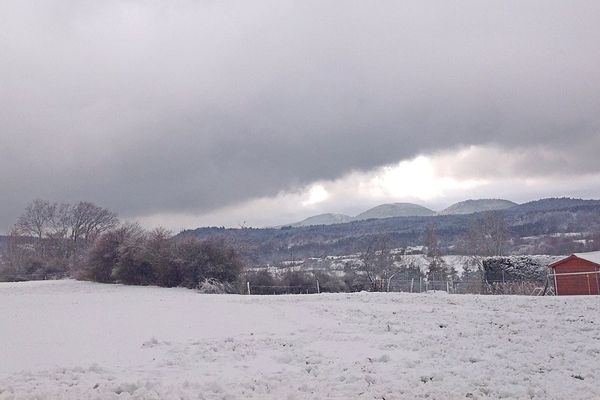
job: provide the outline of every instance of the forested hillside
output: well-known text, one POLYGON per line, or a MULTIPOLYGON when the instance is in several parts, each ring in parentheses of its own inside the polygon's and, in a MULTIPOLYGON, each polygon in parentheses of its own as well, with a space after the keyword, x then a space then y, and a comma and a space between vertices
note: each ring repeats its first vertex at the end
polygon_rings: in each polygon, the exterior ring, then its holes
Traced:
POLYGON ((233 229, 214 227, 201 228, 182 232, 179 237, 195 236, 201 238, 217 235, 232 241, 245 256, 253 262, 263 263, 310 257, 321 257, 327 255, 343 255, 361 251, 373 241, 384 239, 393 247, 419 246, 424 244, 428 226, 434 229, 440 247, 445 254, 468 254, 477 250, 473 248, 471 235, 492 214, 505 232, 502 245, 505 254, 564 254, 576 251, 594 250, 600 247, 600 200, 561 199, 540 200, 513 207, 507 210, 463 215, 443 215, 424 217, 402 217, 356 221, 340 224, 303 227, 291 227, 259 229, 255 228, 233 229))

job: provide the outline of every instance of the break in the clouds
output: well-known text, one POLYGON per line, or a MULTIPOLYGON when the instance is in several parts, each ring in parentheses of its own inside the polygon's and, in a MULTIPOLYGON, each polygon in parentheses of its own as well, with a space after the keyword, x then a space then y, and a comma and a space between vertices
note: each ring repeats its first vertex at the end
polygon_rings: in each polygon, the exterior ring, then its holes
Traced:
POLYGON ((420 204, 440 212, 452 203, 469 198, 485 198, 494 193, 519 203, 542 197, 556 196, 599 197, 597 184, 600 180, 600 173, 574 174, 558 172, 523 175, 510 175, 511 168, 521 168, 516 162, 506 167, 507 172, 487 173, 498 160, 511 160, 511 154, 502 153, 493 148, 469 147, 457 152, 443 152, 429 156, 420 156, 365 172, 353 172, 333 180, 321 180, 294 191, 282 192, 274 196, 253 199, 200 215, 182 212, 161 213, 144 217, 140 221, 149 227, 164 224, 176 231, 192 226, 274 226, 299 221, 309 216, 325 213, 343 213, 353 216, 377 204, 395 201, 406 201, 420 204))
MULTIPOLYGON (((263 207, 247 209, 253 216, 278 211, 269 208, 274 199, 288 198, 306 209, 339 198, 326 182, 357 184, 347 192, 360 192, 381 169, 423 155, 448 167, 435 176, 456 181, 456 187, 430 187, 430 204, 468 195, 499 197, 521 192, 507 182, 535 183, 535 194, 554 194, 579 182, 573 193, 600 194, 589 180, 600 173, 597 153, 600 146, 600 5, 597 1, 429 1, 228 1, 19 1, 0 2, 0 225, 5 231, 28 201, 38 196, 61 202, 88 199, 118 211, 123 217, 157 219, 161 216, 222 216, 223 220, 235 219, 234 210, 266 202, 263 207), (313 200, 302 195, 313 189, 313 200), (363 180, 347 177, 363 174, 363 180)), ((381 199, 415 198, 413 193, 391 188, 381 199)), ((343 209, 350 207, 341 200, 327 207, 343 209)))

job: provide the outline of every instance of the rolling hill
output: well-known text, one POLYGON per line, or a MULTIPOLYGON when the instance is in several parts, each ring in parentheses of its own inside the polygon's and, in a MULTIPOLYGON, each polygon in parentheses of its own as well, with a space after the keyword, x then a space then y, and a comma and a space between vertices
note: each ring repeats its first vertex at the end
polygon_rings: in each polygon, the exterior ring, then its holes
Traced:
POLYGON ((398 217, 431 216, 436 214, 434 211, 420 205, 409 203, 392 203, 390 204, 383 204, 370 209, 356 216, 354 220, 358 221, 362 220, 398 217))
POLYGON ((470 199, 453 204, 440 212, 439 215, 451 215, 470 214, 480 212, 489 211, 504 210, 515 206, 518 204, 511 201, 502 199, 478 199, 474 200, 470 199))
POLYGON ((288 225, 294 227, 298 227, 318 225, 329 225, 349 222, 353 220, 353 217, 343 214, 327 213, 310 217, 296 223, 290 224, 288 225))

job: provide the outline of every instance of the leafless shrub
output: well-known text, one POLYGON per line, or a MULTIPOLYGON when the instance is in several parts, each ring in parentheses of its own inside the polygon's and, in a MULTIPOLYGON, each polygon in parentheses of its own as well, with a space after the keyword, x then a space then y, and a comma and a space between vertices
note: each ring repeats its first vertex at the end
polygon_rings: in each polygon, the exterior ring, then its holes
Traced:
POLYGON ((208 278, 203 281, 199 286, 198 291, 203 294, 221 294, 236 293, 236 289, 232 284, 228 283, 224 283, 212 278, 208 278))

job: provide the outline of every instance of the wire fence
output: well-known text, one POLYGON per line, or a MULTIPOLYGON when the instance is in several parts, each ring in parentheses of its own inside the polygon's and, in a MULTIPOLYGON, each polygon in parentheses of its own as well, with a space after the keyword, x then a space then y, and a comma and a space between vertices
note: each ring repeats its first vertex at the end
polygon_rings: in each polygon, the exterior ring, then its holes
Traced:
MULTIPOLYGON (((307 294, 349 292, 367 290, 371 291, 384 292, 422 293, 443 291, 452 294, 513 295, 532 295, 537 296, 554 294, 554 286, 545 282, 521 280, 517 281, 487 281, 478 279, 468 280, 433 280, 422 278, 413 278, 411 279, 400 279, 380 280, 376 282, 369 289, 361 285, 358 289, 339 284, 339 282, 319 282, 319 280, 309 283, 294 285, 256 285, 248 282, 240 287, 240 294, 264 295, 307 294)), ((0 282, 13 282, 39 280, 55 280, 70 278, 68 273, 5 273, 0 273, 0 282)))
MULTIPOLYGON (((371 291, 386 292, 420 293, 437 292, 441 291, 451 294, 511 295, 526 295, 531 296, 554 295, 554 287, 545 282, 521 280, 515 281, 495 281, 491 282, 483 280, 430 280, 419 278, 406 280, 395 280, 387 282, 383 281, 369 289, 371 291)), ((308 294, 361 291, 365 289, 352 290, 352 288, 322 283, 317 280, 313 283, 300 285, 254 285, 247 281, 241 294, 266 295, 295 294, 308 294)))

